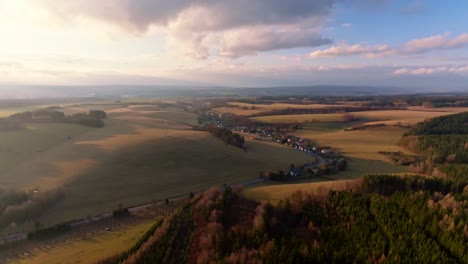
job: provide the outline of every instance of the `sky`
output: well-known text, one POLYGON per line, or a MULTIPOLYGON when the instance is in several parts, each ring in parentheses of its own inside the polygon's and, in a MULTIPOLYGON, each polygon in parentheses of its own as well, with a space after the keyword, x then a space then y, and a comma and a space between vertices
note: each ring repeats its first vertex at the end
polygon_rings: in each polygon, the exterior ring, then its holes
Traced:
POLYGON ((415 88, 428 88, 441 91, 468 88, 468 1, 461 0, 445 1, 408 0, 404 1, 380 0, 146 0, 0 0, 0 85, 214 85, 252 87, 257 86, 347 85, 396 86, 415 88))

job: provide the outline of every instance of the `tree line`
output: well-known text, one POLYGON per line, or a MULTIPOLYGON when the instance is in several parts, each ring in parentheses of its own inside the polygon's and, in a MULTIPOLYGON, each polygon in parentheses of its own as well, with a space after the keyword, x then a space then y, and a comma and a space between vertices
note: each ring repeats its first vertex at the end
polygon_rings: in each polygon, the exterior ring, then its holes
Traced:
POLYGON ((216 137, 222 140, 227 144, 228 144, 241 148, 243 148, 245 142, 244 137, 227 129, 218 127, 212 125, 208 125, 207 127, 206 125, 206 131, 210 133, 216 137))
MULTIPOLYGON (((67 116, 64 112, 58 111, 53 108, 46 108, 41 110, 33 111, 29 111, 17 113, 10 115, 8 119, 10 121, 3 121, 8 123, 17 122, 47 121, 51 122, 64 123, 70 123, 93 127, 104 127, 104 121, 102 120, 107 118, 107 114, 101 110, 91 110, 87 113, 77 113, 67 116)), ((1 128, 1 121, 0 126, 1 128)))
POLYGON ((427 161, 417 163, 411 166, 412 170, 419 173, 432 174, 440 174, 459 181, 468 180, 468 175, 466 167, 468 162, 468 112, 458 114, 443 116, 419 123, 405 134, 401 141, 402 145, 425 156, 427 161))

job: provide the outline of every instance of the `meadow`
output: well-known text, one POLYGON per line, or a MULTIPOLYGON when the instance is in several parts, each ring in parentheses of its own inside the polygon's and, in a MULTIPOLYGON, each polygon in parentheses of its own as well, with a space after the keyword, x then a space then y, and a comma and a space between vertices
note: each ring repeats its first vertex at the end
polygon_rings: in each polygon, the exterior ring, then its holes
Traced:
POLYGON ((355 180, 345 180, 329 181, 322 179, 313 180, 283 184, 275 184, 271 183, 261 184, 245 190, 246 197, 260 201, 268 201, 276 205, 279 201, 287 199, 296 192, 301 190, 304 194, 317 195, 324 195, 331 189, 336 190, 351 189, 359 181, 355 180))
POLYGON ((0 186, 7 189, 28 189, 37 188, 40 192, 57 188, 63 191, 64 198, 45 211, 38 220, 44 226, 115 210, 119 205, 130 206, 204 190, 212 186, 239 182, 258 177, 260 171, 285 169, 292 163, 301 164, 315 161, 313 157, 278 144, 256 141, 247 139, 246 151, 226 144, 205 132, 193 131, 190 125, 197 124, 196 115, 176 110, 157 110, 150 105, 113 108, 107 111, 108 117, 103 128, 91 128, 66 124, 30 124, 31 128, 1 136, 5 143, 11 143, 18 153, 29 153, 27 157, 12 157, 19 161, 2 164, 6 169, 0 175, 0 186), (25 143, 21 152, 17 144, 24 138, 25 143))
POLYGON ((309 103, 311 104, 302 104, 282 103, 260 104, 256 104, 236 102, 228 102, 227 105, 220 107, 212 109, 219 113, 227 113, 244 116, 253 115, 268 112, 275 110, 298 109, 318 109, 338 107, 352 107, 357 106, 351 104, 345 103, 337 105, 323 104, 309 103))
MULTIPOLYGON (((430 110, 425 111, 413 110, 386 110, 364 111, 352 112, 351 115, 363 120, 363 124, 377 124, 375 123, 393 125, 399 123, 403 125, 411 125, 435 117, 455 113, 463 110, 468 111, 468 108, 460 108, 450 111, 445 110, 445 111, 430 110)), ((274 123, 291 124, 298 123, 321 122, 343 122, 344 113, 332 113, 330 114, 313 114, 291 115, 278 115, 253 117, 252 120, 268 123, 274 123)))
MULTIPOLYGON (((103 128, 92 128, 68 124, 30 123, 22 130, 11 132, 0 132, 0 186, 5 189, 27 190, 34 188, 40 191, 59 189, 63 191, 65 197, 45 211, 38 220, 41 225, 46 226, 114 210, 120 206, 130 206, 205 190, 212 186, 240 182, 258 177, 260 172, 285 169, 292 163, 299 164, 314 162, 313 157, 279 144, 252 140, 246 137, 246 151, 227 144, 205 132, 191 130, 191 126, 197 125, 197 114, 182 111, 181 107, 153 104, 131 105, 108 102, 97 104, 66 105, 63 109, 67 113, 84 112, 94 109, 106 110, 108 117, 103 128)), ((342 152, 348 158, 348 169, 328 177, 337 180, 352 180, 366 174, 381 173, 403 173, 407 168, 390 164, 378 151, 401 151, 412 154, 397 145, 405 129, 397 127, 377 127, 345 132, 344 128, 364 122, 343 122, 341 114, 331 114, 257 117, 253 119, 266 119, 270 122, 291 123, 317 120, 303 125, 303 129, 297 131, 296 135, 316 141, 321 145, 330 146, 342 152)), ((366 120, 395 120, 402 119, 412 122, 428 117, 451 113, 447 111, 432 112, 414 111, 370 111, 352 113, 366 120)), ((308 184, 322 180, 311 179, 301 183, 308 184)), ((291 107, 286 104, 272 105, 268 107, 291 107)), ((277 189, 271 189, 272 194, 278 193, 277 189)), ((309 107, 322 107, 322 105, 313 105, 309 107)))
POLYGON ((335 122, 329 123, 325 122, 323 123, 313 123, 304 125, 304 129, 296 131, 296 135, 316 141, 322 146, 329 146, 343 154, 347 158, 348 164, 346 169, 335 174, 327 175, 327 179, 331 179, 332 181, 321 178, 314 178, 300 182, 286 183, 263 183, 251 187, 246 190, 246 196, 258 200, 268 200, 275 203, 288 197, 298 190, 302 190, 306 193, 316 194, 326 192, 331 189, 339 190, 348 188, 363 175, 372 174, 380 174, 384 173, 391 174, 399 174, 407 172, 407 168, 402 166, 398 166, 391 163, 382 155, 377 152, 382 151, 401 151, 410 154, 414 154, 397 145, 402 135, 407 129, 391 126, 377 127, 373 127, 362 130, 345 131, 341 128, 348 123, 339 123, 335 122))
POLYGON ((117 254, 131 248, 140 238, 154 223, 154 221, 146 221, 146 222, 130 225, 112 230, 112 232, 101 231, 100 233, 81 238, 70 239, 63 243, 52 247, 37 249, 26 257, 20 258, 16 258, 7 263, 29 264, 38 263, 51 263, 49 264, 70 263, 73 259, 73 263, 95 263, 100 260, 117 254))

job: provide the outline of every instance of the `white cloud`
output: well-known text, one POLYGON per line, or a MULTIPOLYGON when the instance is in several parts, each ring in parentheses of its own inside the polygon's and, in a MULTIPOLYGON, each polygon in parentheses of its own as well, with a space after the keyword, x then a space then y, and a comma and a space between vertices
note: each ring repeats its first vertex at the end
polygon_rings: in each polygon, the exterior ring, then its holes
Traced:
POLYGON ((136 34, 144 34, 150 27, 160 27, 166 29, 168 39, 171 44, 178 42, 176 46, 183 47, 186 53, 198 58, 206 58, 214 54, 229 57, 237 57, 256 54, 259 52, 300 47, 313 47, 332 42, 321 35, 320 30, 329 14, 336 0, 296 0, 294 4, 281 0, 258 0, 254 1, 246 0, 174 0, 170 1, 162 0, 102 0, 98 1, 88 0, 63 1, 59 0, 41 0, 54 14, 67 20, 80 19, 89 19, 102 21, 136 34))
POLYGON ((335 57, 355 55, 365 55, 369 57, 387 56, 395 54, 404 55, 409 55, 425 53, 436 50, 441 50, 461 48, 461 47, 468 46, 468 33, 464 33, 454 38, 450 39, 448 34, 437 35, 425 38, 410 40, 401 47, 391 47, 387 45, 377 45, 355 44, 351 45, 344 43, 339 44, 326 49, 318 50, 314 51, 309 54, 310 58, 327 57, 333 58, 335 57))
POLYGON ((400 68, 394 71, 393 70, 393 74, 398 75, 429 75, 439 73, 450 73, 463 74, 468 73, 468 66, 433 66, 431 67, 412 67, 414 68, 408 67, 400 68))
POLYGON ((403 53, 410 54, 423 53, 439 49, 453 49, 462 47, 468 45, 468 33, 461 34, 457 37, 450 39, 449 34, 445 34, 432 36, 430 37, 412 40, 406 43, 400 50, 403 53))
POLYGON ((345 28, 349 28, 353 26, 352 25, 351 23, 342 23, 341 26, 345 28))
POLYGON ((331 47, 327 49, 319 50, 312 52, 309 55, 310 58, 314 58, 325 57, 332 58, 341 56, 360 55, 365 55, 370 57, 374 57, 379 56, 388 55, 392 53, 392 49, 388 46, 384 45, 378 45, 372 46, 359 44, 349 45, 345 43, 342 43, 338 45, 331 47))

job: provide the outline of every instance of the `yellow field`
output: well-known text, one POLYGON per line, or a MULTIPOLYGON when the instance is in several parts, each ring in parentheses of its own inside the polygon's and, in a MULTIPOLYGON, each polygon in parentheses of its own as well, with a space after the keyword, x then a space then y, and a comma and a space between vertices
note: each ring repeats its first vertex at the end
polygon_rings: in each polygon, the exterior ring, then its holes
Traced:
MULTIPOLYGON (((389 163, 385 157, 378 153, 380 151, 401 151, 411 154, 397 144, 405 129, 397 127, 378 127, 368 128, 364 130, 344 131, 345 130, 325 131, 320 127, 312 126, 306 126, 304 130, 298 130, 296 134, 299 136, 314 140, 322 146, 329 146, 342 152, 348 159, 348 165, 346 170, 335 174, 327 175, 328 178, 334 179, 337 181, 326 181, 320 178, 314 178, 297 183, 267 183, 266 186, 259 186, 246 190, 247 196, 258 200, 269 200, 273 202, 277 202, 288 197, 297 190, 302 190, 309 193, 326 192, 330 189, 339 189, 348 188, 354 184, 356 179, 367 174, 386 174, 403 173, 407 171, 406 167, 399 166, 389 163)), ((337 126, 334 122, 332 126, 337 126)))
MULTIPOLYGON (((444 111, 423 111, 401 110, 387 110, 385 111, 377 111, 357 112, 356 114, 352 113, 354 115, 361 118, 371 119, 369 120, 375 119, 378 121, 386 121, 384 122, 378 122, 392 125, 398 123, 406 125, 412 125, 425 120, 436 117, 451 114, 454 112, 444 111)), ((465 108, 467 112, 468 108, 465 108)))
POLYGON ((324 146, 330 146, 339 150, 347 157, 377 160, 385 160, 385 158, 376 152, 383 151, 398 151, 409 152, 397 145, 402 135, 407 130, 402 128, 390 126, 385 127, 374 127, 361 130, 346 131, 342 130, 326 133, 316 133, 310 130, 298 130, 296 134, 299 136, 311 139, 324 146))
POLYGON ((268 123, 292 124, 298 123, 317 122, 336 122, 343 121, 343 114, 331 113, 333 114, 310 114, 288 115, 283 115, 263 116, 250 118, 253 120, 268 123))
POLYGON ((402 147, 397 145, 402 135, 407 129, 397 127, 388 126, 384 127, 374 127, 363 130, 356 130, 350 131, 338 130, 325 133, 318 133, 313 130, 298 130, 297 135, 314 140, 322 146, 329 146, 340 151, 345 156, 349 158, 347 170, 331 176, 339 179, 352 179, 366 174, 379 173, 394 173, 406 171, 406 168, 389 163, 387 159, 382 155, 377 152, 382 151, 401 151, 408 154, 415 154, 410 152, 402 147))
POLYGON ((264 186, 256 187, 245 190, 246 197, 260 201, 269 201, 274 204, 278 203, 280 200, 284 200, 299 190, 305 194, 318 195, 322 195, 328 193, 329 190, 337 190, 350 189, 360 182, 358 180, 341 180, 337 181, 324 181, 314 182, 298 183, 276 184, 271 184, 264 186))
POLYGON ((21 264, 46 263, 50 264, 59 263, 94 263, 104 258, 113 256, 131 248, 140 238, 155 222, 150 221, 140 224, 138 224, 119 229, 114 230, 110 232, 105 232, 82 239, 76 239, 68 241, 61 245, 51 248, 39 248, 29 256, 16 260, 8 262, 21 264))
POLYGON ((423 111, 427 112, 431 111, 444 112, 459 113, 468 111, 468 107, 443 107, 433 108, 429 108, 422 106, 410 106, 409 105, 408 110, 423 111))
POLYGON ((97 104, 77 104, 64 107, 64 109, 58 111, 64 111, 66 115, 69 115, 77 113, 86 113, 90 111, 91 110, 100 110, 108 112, 109 110, 121 108, 122 106, 121 104, 115 103, 101 103, 97 104))
MULTIPOLYGON (((444 111, 423 111, 401 110, 379 110, 375 111, 369 111, 353 112, 349 114, 359 118, 363 118, 369 120, 369 123, 382 123, 395 124, 399 122, 402 124, 413 124, 424 121, 426 119, 444 115, 452 114, 454 112, 444 111)), ((289 124, 308 122, 332 122, 343 121, 343 114, 339 113, 333 113, 331 114, 315 114, 293 115, 287 115, 265 116, 251 118, 254 120, 269 123, 291 123, 289 124)), ((456 110, 461 111, 461 107, 456 110)), ((468 111, 468 108, 463 108, 467 111, 468 111)))
POLYGON ((261 104, 253 104, 237 102, 229 102, 227 106, 225 106, 213 109, 215 111, 219 113, 229 113, 243 116, 257 114, 267 112, 274 110, 283 110, 291 108, 292 109, 315 109, 328 108, 340 106, 347 106, 354 107, 354 105, 350 105, 346 104, 340 105, 315 104, 291 104, 283 103, 261 104), (252 109, 253 106, 256 109, 252 109))

